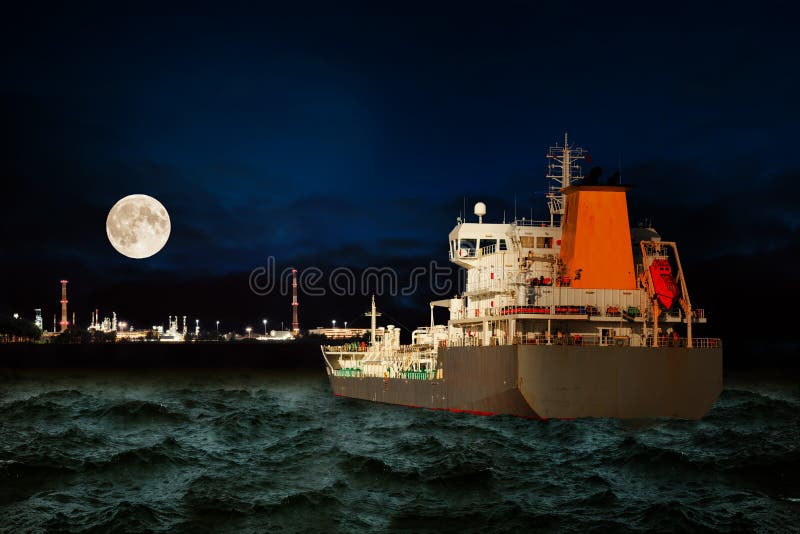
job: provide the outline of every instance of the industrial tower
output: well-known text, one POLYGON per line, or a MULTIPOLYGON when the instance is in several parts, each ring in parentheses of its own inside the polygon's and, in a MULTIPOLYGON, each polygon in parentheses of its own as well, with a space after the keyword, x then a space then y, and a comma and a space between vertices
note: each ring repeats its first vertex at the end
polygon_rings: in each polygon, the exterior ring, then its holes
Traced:
POLYGON ((298 300, 298 292, 297 273, 297 269, 292 269, 292 275, 293 279, 292 284, 293 293, 292 306, 292 333, 294 336, 298 336, 300 332, 299 326, 298 313, 298 309, 299 305, 298 300))
POLYGON ((63 332, 67 329, 68 325, 67 298, 67 280, 61 280, 62 289, 61 308, 61 314, 60 331, 63 332))

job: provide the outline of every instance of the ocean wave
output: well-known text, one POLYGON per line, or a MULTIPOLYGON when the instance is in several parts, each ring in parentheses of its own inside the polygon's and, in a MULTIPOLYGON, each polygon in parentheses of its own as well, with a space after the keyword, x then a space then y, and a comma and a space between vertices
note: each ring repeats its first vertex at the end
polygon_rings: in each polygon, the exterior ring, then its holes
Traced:
POLYGON ((52 390, 39 394, 30 400, 37 399, 68 400, 72 401, 83 398, 86 395, 78 390, 74 389, 65 389, 61 390, 52 390))
POLYGON ((52 462, 45 459, 35 460, 31 459, 27 460, 6 459, 0 461, 0 505, 18 501, 23 501, 47 487, 62 484, 64 479, 72 476, 76 471, 74 469, 56 462, 52 462))
POLYGON ((185 507, 190 510, 192 514, 200 514, 229 515, 234 514, 243 515, 251 512, 255 505, 240 498, 235 490, 237 485, 244 482, 240 480, 238 481, 207 475, 201 475, 193 480, 184 494, 182 500, 185 507))
POLYGON ((134 468, 150 468, 158 465, 167 464, 185 465, 193 460, 186 449, 181 446, 175 438, 168 436, 153 444, 141 447, 133 448, 117 452, 101 459, 87 459, 84 463, 84 469, 103 470, 119 467, 127 469, 134 468))
POLYGON ((426 458, 420 455, 413 457, 390 455, 373 456, 340 450, 342 458, 338 466, 345 472, 358 477, 375 477, 392 480, 404 480, 428 483, 436 483, 456 485, 463 484, 467 487, 471 483, 485 484, 493 477, 494 466, 490 458, 477 452, 443 455, 432 458, 426 458))
POLYGON ((708 416, 699 421, 657 419, 642 421, 591 420, 538 422, 508 417, 479 417, 332 398, 321 377, 254 380, 193 374, 183 388, 175 379, 134 382, 121 389, 103 376, 99 384, 57 382, 45 376, 40 389, 18 386, 0 405, 0 530, 263 531, 410 531, 507 532, 537 530, 566 531, 782 530, 791 525, 800 504, 800 420, 795 416, 800 403, 784 389, 771 392, 742 385, 725 391, 708 416), (123 397, 129 390, 142 400, 123 397))
POLYGON ((66 412, 62 404, 50 400, 35 398, 20 400, 15 400, 0 406, 0 419, 15 419, 27 422, 36 420, 53 421, 61 420, 65 417, 66 412))
POLYGON ((67 466, 49 462, 44 459, 37 461, 25 461, 10 459, 5 460, 0 460, 0 475, 10 484, 3 486, 8 490, 12 489, 13 483, 17 481, 25 483, 30 481, 31 478, 36 478, 76 473, 76 469, 67 466))
POLYGON ((460 506, 449 506, 445 503, 435 507, 428 503, 416 501, 402 509, 391 511, 388 531, 396 531, 422 533, 447 532, 465 533, 538 531, 583 532, 584 528, 580 520, 573 516, 553 510, 531 510, 512 502, 487 503, 479 501, 470 502, 460 506))
POLYGON ((570 500, 568 504, 571 507, 597 509, 616 506, 621 501, 614 491, 610 489, 605 489, 581 496, 576 499, 570 500))
POLYGON ((94 416, 109 419, 125 424, 148 422, 148 423, 157 422, 184 423, 190 420, 189 416, 182 412, 175 411, 163 404, 144 400, 133 399, 123 401, 99 410, 94 410, 94 416))
POLYGON ((794 420, 800 404, 796 399, 787 398, 783 396, 772 396, 749 390, 725 390, 713 408, 705 417, 703 421, 724 421, 734 419, 743 424, 747 425, 750 420, 756 424, 761 424, 786 420, 794 420))
POLYGON ((693 471, 700 470, 706 467, 713 467, 714 463, 706 460, 699 456, 691 454, 684 450, 675 450, 671 448, 664 448, 645 443, 633 436, 626 436, 622 441, 601 451, 600 455, 607 463, 628 468, 644 469, 648 471, 674 470, 682 470, 693 471))
POLYGON ((36 483, 41 479, 49 476, 56 477, 80 471, 84 466, 83 458, 87 451, 107 446, 107 440, 101 435, 91 433, 73 426, 59 432, 51 433, 19 433, 13 441, 6 441, 3 454, 9 456, 0 467, 0 476, 5 476, 10 479, 19 479, 23 484, 29 482, 36 483))
MULTIPOLYGON (((281 414, 273 410, 269 411, 253 408, 228 412, 210 419, 210 427, 218 437, 227 441, 250 440, 287 431, 292 432, 291 438, 295 440, 304 440, 303 434, 296 432, 298 428, 302 428, 310 422, 314 420, 311 416, 293 413, 281 414)), ((317 432, 313 427, 303 431, 317 432)))
POLYGON ((149 532, 161 530, 170 522, 170 518, 155 508, 143 503, 124 501, 86 513, 61 514, 46 521, 43 526, 47 531, 76 531, 74 530, 97 532, 149 532))
POLYGON ((196 531, 335 531, 342 523, 341 517, 347 514, 347 504, 336 496, 346 489, 341 483, 322 488, 287 492, 271 488, 267 494, 264 487, 250 488, 242 481, 222 477, 203 475, 194 480, 182 498, 182 507, 187 518, 177 530, 196 531))
POLYGON ((277 504, 269 507, 274 511, 290 511, 313 512, 318 513, 320 510, 325 508, 333 510, 338 514, 342 509, 344 503, 336 496, 336 487, 330 487, 317 490, 311 490, 291 493, 285 497, 277 504))
POLYGON ((715 530, 705 523, 692 508, 675 500, 667 502, 658 502, 637 507, 630 507, 621 516, 631 527, 644 529, 657 532, 711 532, 715 530))
POLYGON ((244 434, 250 433, 254 429, 268 422, 264 414, 255 410, 244 410, 223 414, 211 420, 211 425, 216 429, 232 434, 233 437, 240 437, 244 434))
POLYGON ((107 439, 103 434, 92 432, 74 425, 52 432, 35 431, 30 429, 25 432, 18 433, 14 440, 9 439, 5 442, 7 449, 19 456, 46 456, 51 452, 58 452, 60 456, 64 456, 64 452, 84 450, 91 447, 100 447, 107 444, 107 439))

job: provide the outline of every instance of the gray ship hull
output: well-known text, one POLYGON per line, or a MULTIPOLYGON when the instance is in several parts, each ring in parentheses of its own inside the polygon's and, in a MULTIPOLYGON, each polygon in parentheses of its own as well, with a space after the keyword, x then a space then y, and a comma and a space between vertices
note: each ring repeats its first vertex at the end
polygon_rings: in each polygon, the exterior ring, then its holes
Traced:
POLYGON ((328 370, 329 378, 335 395, 378 402, 485 415, 506 414, 536 419, 598 417, 631 418, 662 417, 699 419, 709 411, 722 390, 722 350, 718 348, 661 348, 631 347, 509 345, 499 346, 439 348, 438 361, 442 379, 420 380, 399 378, 337 377, 328 370))

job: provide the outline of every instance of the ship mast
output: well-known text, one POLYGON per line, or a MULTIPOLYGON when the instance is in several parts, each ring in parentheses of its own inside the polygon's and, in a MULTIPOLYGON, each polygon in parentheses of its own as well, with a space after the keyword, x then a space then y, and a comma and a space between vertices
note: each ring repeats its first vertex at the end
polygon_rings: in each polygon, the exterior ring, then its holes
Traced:
POLYGON ((559 226, 563 218, 565 205, 562 190, 570 186, 573 181, 583 179, 580 162, 587 158, 588 152, 583 148, 570 146, 568 140, 568 133, 564 132, 564 146, 557 145, 550 147, 546 156, 548 164, 546 177, 552 180, 547 196, 550 215, 550 225, 554 226, 555 216, 559 217, 559 226))
POLYGON ((371 311, 363 315, 371 317, 371 337, 370 342, 371 346, 374 346, 376 342, 376 337, 377 323, 376 318, 382 314, 377 312, 375 302, 375 297, 373 294, 371 304, 371 311))
POLYGON ((375 298, 373 294, 371 304, 371 343, 374 347, 376 335, 376 311, 375 298))

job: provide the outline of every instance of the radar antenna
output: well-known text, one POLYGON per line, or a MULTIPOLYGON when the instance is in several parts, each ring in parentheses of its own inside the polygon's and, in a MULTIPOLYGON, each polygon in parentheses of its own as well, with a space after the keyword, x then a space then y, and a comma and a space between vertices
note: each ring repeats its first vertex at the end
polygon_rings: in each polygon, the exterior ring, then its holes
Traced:
POLYGON ((582 170, 580 162, 588 158, 588 151, 580 147, 569 146, 568 133, 564 132, 564 146, 558 145, 550 147, 546 155, 548 160, 547 175, 552 181, 547 195, 551 227, 554 223, 555 216, 559 216, 559 224, 561 223, 564 213, 564 196, 562 190, 568 187, 575 181, 583 179, 582 170))

